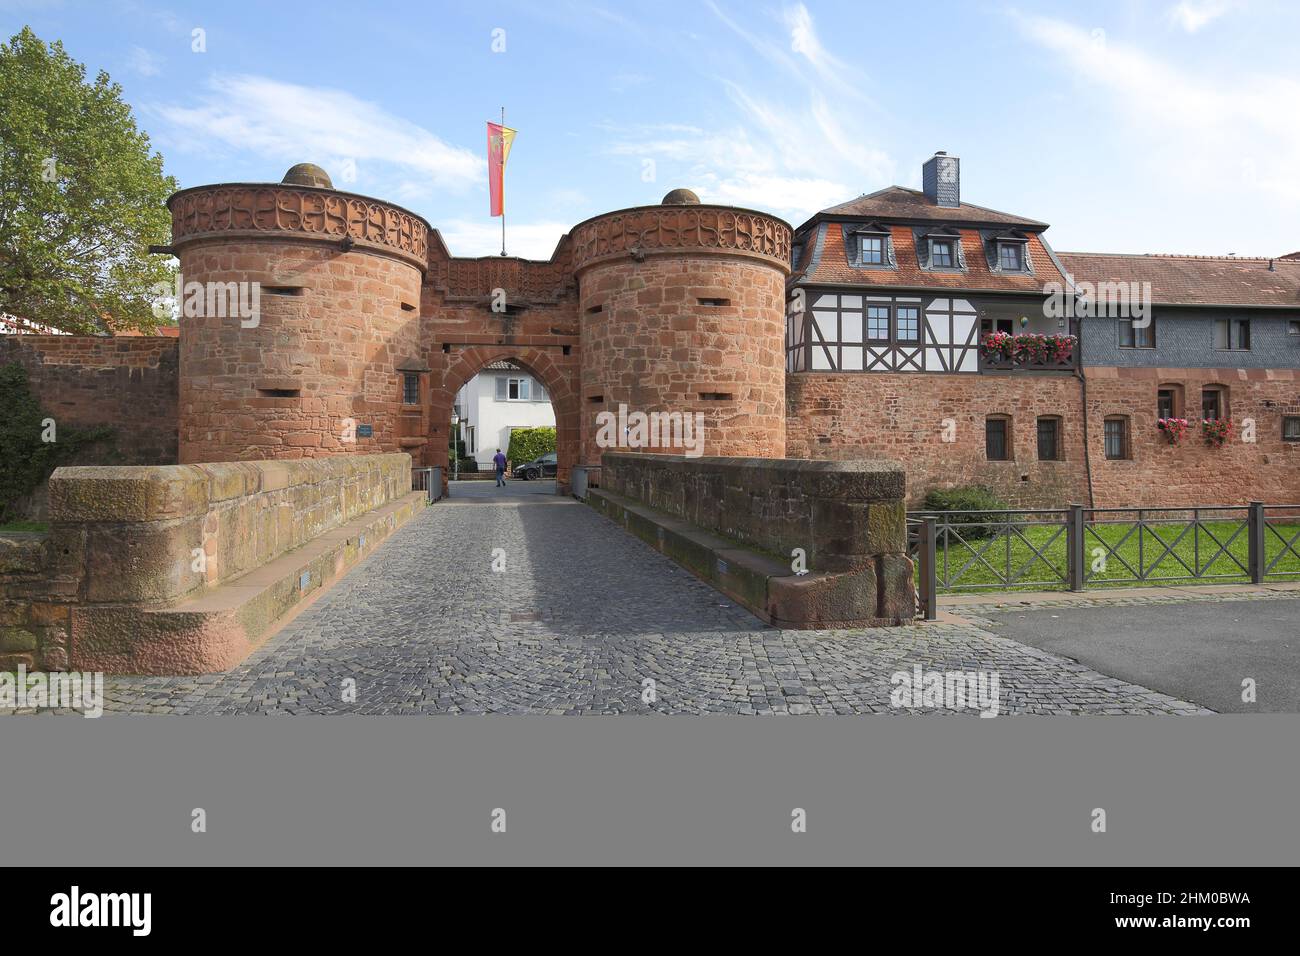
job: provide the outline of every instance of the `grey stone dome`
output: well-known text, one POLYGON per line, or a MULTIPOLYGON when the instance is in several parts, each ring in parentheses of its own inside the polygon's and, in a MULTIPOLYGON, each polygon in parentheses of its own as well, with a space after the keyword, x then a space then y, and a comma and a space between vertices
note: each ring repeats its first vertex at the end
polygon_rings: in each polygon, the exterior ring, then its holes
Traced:
POLYGON ((664 196, 661 204, 666 205, 687 205, 700 204, 700 200, 697 194, 689 189, 679 188, 672 190, 664 196))
POLYGON ((285 174, 282 180, 283 184, 329 188, 333 188, 331 179, 324 169, 314 163, 300 163, 291 167, 285 174))

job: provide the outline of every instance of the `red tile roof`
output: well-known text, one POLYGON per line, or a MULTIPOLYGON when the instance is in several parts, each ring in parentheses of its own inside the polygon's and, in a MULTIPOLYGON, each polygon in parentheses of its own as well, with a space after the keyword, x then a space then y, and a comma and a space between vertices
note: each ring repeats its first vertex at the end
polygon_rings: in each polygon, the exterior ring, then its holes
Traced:
POLYGON ((1048 226, 1042 222, 965 203, 954 207, 940 206, 921 191, 895 185, 821 211, 796 230, 796 242, 802 244, 802 253, 794 264, 792 280, 799 283, 1005 292, 1042 293, 1046 283, 1064 282, 1062 268, 1078 282, 1150 282, 1155 304, 1300 308, 1300 251, 1273 259, 1163 255, 1134 255, 1095 253, 1059 253, 1054 260, 1040 234, 1048 226), (855 268, 846 252, 842 222, 879 223, 891 233, 897 269, 855 268), (921 227, 942 223, 959 231, 966 264, 964 272, 922 270, 916 252, 913 225, 921 227), (1025 237, 1033 274, 1008 274, 988 268, 980 227, 1015 227, 1025 237))
POLYGON ((845 249, 843 231, 838 223, 823 223, 820 229, 824 234, 820 256, 813 265, 813 258, 819 229, 808 234, 803 260, 808 263, 807 270, 794 276, 804 284, 847 284, 865 286, 890 286, 923 289, 957 289, 969 291, 998 291, 1042 294, 1046 282, 1064 283, 1064 277, 1049 255, 1038 234, 1029 234, 1027 247, 1034 274, 1008 274, 989 269, 980 232, 974 229, 958 229, 967 267, 961 272, 921 270, 916 251, 913 229, 908 226, 890 226, 897 269, 870 269, 851 266, 845 249))
POLYGON ((963 203, 956 207, 940 206, 920 191, 898 186, 892 186, 823 210, 814 216, 805 226, 820 218, 834 216, 870 219, 890 219, 1000 225, 1017 225, 1040 229, 1047 228, 1047 223, 970 204, 963 203))
POLYGON ((1136 255, 1062 252, 1057 255, 1077 282, 1151 282, 1152 298, 1155 304, 1300 307, 1300 259, 1285 257, 1276 259, 1171 255, 1136 255))

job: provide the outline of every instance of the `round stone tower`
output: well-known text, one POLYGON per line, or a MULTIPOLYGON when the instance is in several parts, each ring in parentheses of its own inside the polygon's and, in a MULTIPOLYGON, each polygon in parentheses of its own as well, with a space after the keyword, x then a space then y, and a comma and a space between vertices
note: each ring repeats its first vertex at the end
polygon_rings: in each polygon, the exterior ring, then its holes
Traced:
POLYGON ((791 229, 784 221, 756 211, 702 204, 691 190, 675 189, 658 205, 611 212, 583 222, 572 230, 574 270, 578 278, 582 379, 582 462, 598 462, 602 451, 613 449, 726 456, 784 457, 785 280, 789 272, 791 229))
POLYGON ((402 450, 402 370, 421 367, 419 308, 422 276, 427 266, 428 225, 422 218, 391 204, 335 190, 324 170, 312 164, 298 164, 277 184, 222 184, 185 189, 171 196, 172 249, 180 261, 180 380, 179 461, 185 463, 396 451, 402 450))

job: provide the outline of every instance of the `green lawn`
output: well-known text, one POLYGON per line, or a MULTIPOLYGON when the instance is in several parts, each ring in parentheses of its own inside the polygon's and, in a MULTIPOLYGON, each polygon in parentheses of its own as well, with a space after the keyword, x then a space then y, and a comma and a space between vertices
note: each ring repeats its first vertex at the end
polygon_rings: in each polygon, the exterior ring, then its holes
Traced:
MULTIPOLYGON (((1243 521, 1203 522, 1195 529, 1183 521, 1137 529, 1130 523, 1089 523, 1085 532, 1088 588, 1146 586, 1206 583, 1249 583, 1246 527, 1243 521), (1148 576, 1146 581, 1134 581, 1140 572, 1148 576), (1202 577, 1198 582, 1189 569, 1196 569, 1202 577)), ((1066 539, 1064 526, 1023 525, 1008 533, 1002 530, 990 538, 958 540, 959 526, 953 529, 948 539, 946 571, 944 564, 944 531, 940 526, 937 559, 940 593, 974 590, 1041 590, 1068 589, 1066 539), (1009 550, 1012 584, 1001 584, 1008 562, 1009 550), (981 552, 984 561, 975 558, 974 552, 981 552)), ((1276 524, 1266 532, 1266 564, 1283 555, 1269 574, 1269 580, 1300 580, 1300 559, 1284 545, 1300 532, 1300 523, 1276 524)), ((1300 539, 1290 547, 1300 553, 1300 539)))
POLYGON ((48 531, 48 524, 41 522, 18 520, 0 524, 0 533, 7 532, 35 532, 42 533, 48 531))

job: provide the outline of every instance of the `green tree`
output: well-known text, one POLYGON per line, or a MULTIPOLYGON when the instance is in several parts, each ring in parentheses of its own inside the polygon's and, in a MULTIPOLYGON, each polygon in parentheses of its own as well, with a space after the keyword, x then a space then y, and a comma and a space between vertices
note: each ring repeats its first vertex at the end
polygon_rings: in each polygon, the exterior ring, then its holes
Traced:
POLYGON ((0 265, 0 312, 70 332, 86 334, 129 329, 152 331, 159 322, 152 309, 158 283, 172 283, 173 269, 167 257, 148 253, 147 245, 167 243, 171 219, 164 200, 177 188, 174 178, 164 175, 162 155, 151 152, 148 136, 138 129, 120 88, 102 70, 92 83, 86 81, 86 68, 69 57, 60 41, 46 46, 27 26, 0 49, 0 265))

